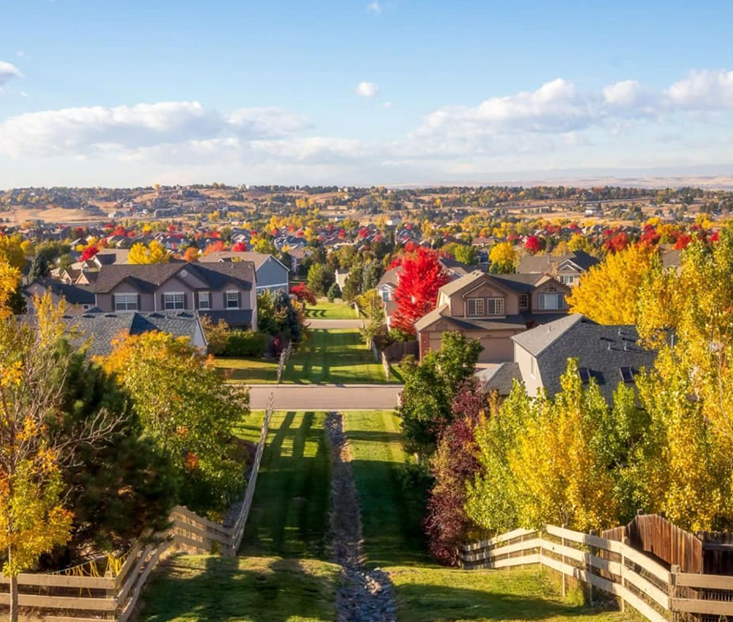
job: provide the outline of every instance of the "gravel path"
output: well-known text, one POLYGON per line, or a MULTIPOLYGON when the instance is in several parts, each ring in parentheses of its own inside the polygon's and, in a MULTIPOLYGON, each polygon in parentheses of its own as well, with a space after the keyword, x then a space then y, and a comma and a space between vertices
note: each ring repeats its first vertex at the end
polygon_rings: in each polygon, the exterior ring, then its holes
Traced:
POLYGON ((332 471, 332 507, 330 524, 332 539, 333 561, 342 566, 343 579, 336 600, 338 622, 394 622, 396 618, 396 606, 394 598, 394 589, 388 574, 378 569, 368 571, 363 568, 362 533, 360 512, 351 463, 351 456, 347 438, 343 429, 343 414, 331 411, 326 418, 326 431, 329 443, 332 471))

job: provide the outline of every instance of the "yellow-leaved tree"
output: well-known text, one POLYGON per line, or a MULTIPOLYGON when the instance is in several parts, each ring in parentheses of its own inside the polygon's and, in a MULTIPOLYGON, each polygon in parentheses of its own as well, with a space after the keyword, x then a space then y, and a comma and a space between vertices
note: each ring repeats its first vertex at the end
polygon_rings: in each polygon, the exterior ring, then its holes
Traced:
POLYGON ((19 270, 13 267, 7 262, 0 260, 0 320, 4 320, 13 313, 10 307, 10 300, 17 288, 20 278, 20 274, 19 270))
POLYGON ((657 510, 663 510, 683 528, 704 530, 729 528, 733 523, 733 332, 733 224, 720 231, 718 241, 695 240, 682 254, 680 271, 655 269, 640 291, 638 332, 644 344, 659 349, 653 374, 639 381, 641 402, 651 418, 651 433, 645 453, 655 459, 644 460, 639 481, 646 484, 643 489, 647 504, 657 510))
POLYGON ((491 249, 489 257, 491 264, 491 272, 496 273, 513 273, 516 269, 518 261, 518 257, 514 246, 509 242, 502 242, 494 245, 491 249))
POLYGON ((34 565, 40 555, 68 541, 72 515, 63 507, 60 497, 62 489, 59 448, 49 442, 46 432, 47 418, 53 415, 61 402, 63 383, 58 374, 58 345, 61 310, 54 310, 49 299, 37 301, 38 325, 33 327, 10 316, 0 321, 0 546, 6 553, 2 573, 10 578, 10 620, 18 620, 18 574, 34 565))
POLYGON ((644 279, 659 262, 658 256, 655 250, 642 245, 632 245, 621 251, 607 255, 603 262, 593 267, 580 278, 580 282, 573 290, 567 300, 571 312, 583 314, 592 320, 601 324, 635 324, 638 318, 639 294, 644 279))
POLYGON ((170 260, 170 255, 162 244, 156 240, 152 240, 147 248, 143 243, 135 243, 130 250, 127 261, 131 264, 147 264, 166 263, 170 260))

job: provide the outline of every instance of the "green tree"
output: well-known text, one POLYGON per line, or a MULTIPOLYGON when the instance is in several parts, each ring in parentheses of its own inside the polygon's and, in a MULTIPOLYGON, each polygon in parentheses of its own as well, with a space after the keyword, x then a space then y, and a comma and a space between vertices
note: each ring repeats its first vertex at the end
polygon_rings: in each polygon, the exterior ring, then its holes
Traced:
POLYGON ((312 264, 308 271, 307 282, 308 287, 318 296, 325 296, 329 288, 334 281, 334 276, 325 265, 319 264, 312 264))
POLYGON ((327 294, 327 298, 329 302, 334 302, 334 300, 341 297, 342 293, 340 288, 338 284, 334 281, 329 288, 327 294))
POLYGON ((408 360, 402 367, 405 384, 397 414, 402 420, 402 437, 405 448, 411 453, 417 453, 423 461, 431 456, 435 450, 440 431, 453 421, 454 417, 451 407, 455 394, 462 382, 473 376, 478 358, 482 348, 478 340, 468 339, 460 333, 448 332, 443 334, 441 350, 428 352, 419 364, 408 360))

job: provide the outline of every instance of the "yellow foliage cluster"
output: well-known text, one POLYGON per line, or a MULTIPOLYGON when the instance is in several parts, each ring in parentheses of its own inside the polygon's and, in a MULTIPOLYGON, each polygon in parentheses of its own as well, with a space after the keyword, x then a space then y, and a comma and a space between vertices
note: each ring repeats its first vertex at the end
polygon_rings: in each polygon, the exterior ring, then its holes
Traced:
POLYGON ((143 243, 137 243, 133 245, 128 256, 128 260, 130 264, 147 264, 168 263, 170 256, 164 246, 156 240, 152 240, 148 248, 143 243))

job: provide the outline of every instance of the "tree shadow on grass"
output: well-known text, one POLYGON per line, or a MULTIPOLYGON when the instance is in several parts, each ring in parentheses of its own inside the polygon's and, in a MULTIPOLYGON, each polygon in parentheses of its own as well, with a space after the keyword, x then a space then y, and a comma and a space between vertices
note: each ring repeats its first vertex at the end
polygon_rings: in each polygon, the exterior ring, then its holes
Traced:
POLYGON ((212 556, 203 559, 192 568, 187 560, 171 560, 151 585, 145 598, 146 603, 140 622, 169 622, 183 619, 200 622, 226 622, 233 619, 257 622, 284 622, 291 619, 327 621, 335 619, 335 588, 338 574, 336 570, 324 573, 311 571, 297 560, 287 560, 276 558, 252 558, 248 559, 212 556))

